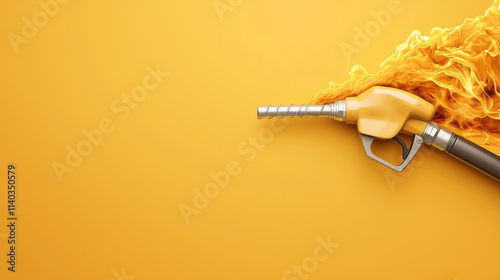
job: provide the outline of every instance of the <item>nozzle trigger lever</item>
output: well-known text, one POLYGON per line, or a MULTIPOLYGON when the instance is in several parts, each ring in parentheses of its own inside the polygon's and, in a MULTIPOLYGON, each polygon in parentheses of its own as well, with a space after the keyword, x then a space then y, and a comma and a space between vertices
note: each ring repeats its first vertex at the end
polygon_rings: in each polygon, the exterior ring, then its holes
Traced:
POLYGON ((423 143, 423 138, 418 135, 414 135, 412 143, 409 149, 406 146, 405 142, 401 139, 397 137, 391 139, 398 142, 403 148, 403 160, 400 165, 396 165, 392 164, 385 160, 377 156, 372 152, 371 148, 372 144, 375 139, 375 137, 363 134, 360 134, 363 145, 367 156, 388 167, 398 172, 403 171, 408 164, 409 164, 416 154, 420 148, 423 143))

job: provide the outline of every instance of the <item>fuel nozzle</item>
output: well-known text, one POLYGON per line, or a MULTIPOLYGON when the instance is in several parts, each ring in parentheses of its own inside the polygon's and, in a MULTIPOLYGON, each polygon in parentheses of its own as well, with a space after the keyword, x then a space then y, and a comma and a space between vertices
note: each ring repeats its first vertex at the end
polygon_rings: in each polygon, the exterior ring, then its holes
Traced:
POLYGON ((400 172, 408 165, 424 142, 454 156, 485 173, 500 181, 500 157, 438 125, 431 121, 436 109, 428 102, 410 93, 397 89, 375 86, 357 96, 323 105, 297 105, 259 106, 257 112, 258 118, 288 117, 292 118, 299 117, 327 117, 357 125, 366 154, 371 158, 396 171, 400 172), (371 149, 372 143, 376 138, 396 140, 403 148, 403 160, 399 165, 395 165, 375 155, 371 149), (414 136, 411 146, 407 147, 404 141, 396 136, 399 132, 414 136))
POLYGON ((383 87, 372 87, 359 95, 324 105, 294 105, 264 106, 258 107, 258 118, 289 117, 327 117, 357 125, 366 154, 371 158, 399 172, 403 170, 414 157, 423 142, 422 135, 428 123, 433 117, 435 110, 431 104, 420 98, 402 90, 383 87), (396 141, 403 147, 403 160, 398 166, 390 163, 372 153, 371 148, 373 142, 376 138, 383 139, 391 139, 396 141), (400 132, 413 135, 413 141, 410 147, 406 146, 405 142, 396 136, 400 132))

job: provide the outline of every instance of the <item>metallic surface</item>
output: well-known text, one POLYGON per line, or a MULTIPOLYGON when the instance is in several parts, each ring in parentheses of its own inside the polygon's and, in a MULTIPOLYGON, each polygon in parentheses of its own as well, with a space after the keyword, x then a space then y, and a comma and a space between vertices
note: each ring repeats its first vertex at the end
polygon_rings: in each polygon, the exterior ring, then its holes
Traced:
POLYGON ((329 117, 339 121, 345 120, 346 110, 346 105, 345 100, 341 100, 333 103, 322 105, 314 105, 310 104, 302 105, 297 105, 259 106, 257 111, 258 119, 265 117, 271 118, 276 117, 289 117, 293 118, 298 117, 302 118, 305 117, 329 117))
MULTIPOLYGON (((377 156, 372 152, 371 148, 372 144, 376 137, 360 134, 364 149, 367 156, 384 165, 398 172, 402 172, 414 157, 420 148, 423 143, 422 137, 418 135, 414 135, 412 144, 407 153, 406 151, 406 145, 404 148, 403 157, 403 161, 399 165, 395 165, 377 156)), ((402 145, 405 145, 403 141, 402 145)))
POLYGON ((447 152, 450 148, 452 144, 455 140, 457 136, 450 130, 446 128, 441 127, 437 124, 433 122, 429 122, 429 123, 424 132, 422 136, 425 143, 430 144, 440 150, 447 152))
POLYGON ((433 122, 430 122, 423 133, 422 137, 425 142, 449 154, 488 175, 500 181, 500 157, 464 138, 456 135, 448 129, 444 128, 433 122))

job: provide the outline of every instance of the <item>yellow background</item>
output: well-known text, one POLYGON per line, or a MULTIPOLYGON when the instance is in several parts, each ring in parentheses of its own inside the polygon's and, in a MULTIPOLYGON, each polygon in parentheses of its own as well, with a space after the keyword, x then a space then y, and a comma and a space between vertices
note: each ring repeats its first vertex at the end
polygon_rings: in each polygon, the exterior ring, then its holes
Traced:
POLYGON ((37 1, 3 1, 0 5, 0 59, 1 121, 0 170, 12 161, 18 166, 18 230, 17 273, 8 272, 6 260, 6 176, 0 194, 0 279, 233 279, 282 279, 285 272, 313 255, 320 237, 341 245, 309 275, 309 279, 499 279, 500 252, 500 184, 443 153, 427 148, 403 174, 396 174, 366 157, 355 127, 325 119, 294 119, 282 130, 260 142, 254 158, 238 150, 239 145, 250 150, 252 138, 269 132, 270 121, 256 119, 256 105, 305 103, 330 81, 345 81, 353 64, 360 63, 372 73, 415 28, 427 35, 432 27, 452 27, 485 12, 492 1, 400 0, 402 9, 349 63, 338 46, 342 42, 353 44, 354 30, 374 20, 369 11, 385 10, 390 1, 229 1, 235 6, 220 18, 211 1, 72 1, 60 6, 60 10, 16 53, 7 36, 11 32, 21 35, 24 16, 30 20, 41 8, 37 1), (101 119, 110 119, 115 127, 60 183, 52 167, 54 161, 65 164, 66 146, 74 148, 85 139, 82 130, 98 129, 101 119), (209 172, 219 172, 235 160, 242 170, 186 225, 178 205, 193 205, 194 189, 201 190, 213 180, 209 172), (147 66, 171 73, 123 120, 110 108, 114 100, 128 94, 148 75, 147 66))

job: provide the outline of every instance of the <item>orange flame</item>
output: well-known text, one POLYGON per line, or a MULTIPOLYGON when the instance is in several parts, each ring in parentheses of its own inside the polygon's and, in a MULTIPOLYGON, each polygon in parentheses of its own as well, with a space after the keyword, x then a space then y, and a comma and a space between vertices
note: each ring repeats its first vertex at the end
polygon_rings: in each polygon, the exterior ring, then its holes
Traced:
POLYGON ((474 19, 467 19, 462 25, 449 29, 434 28, 428 37, 423 37, 419 31, 413 31, 405 43, 397 47, 397 51, 381 64, 378 73, 370 74, 360 65, 353 66, 348 80, 338 86, 331 81, 327 89, 320 90, 313 100, 314 104, 325 104, 359 94, 373 86, 386 86, 405 90, 421 97, 436 106, 436 114, 433 121, 452 130, 456 133, 480 144, 487 144, 500 147, 500 51, 500 0, 496 0, 483 16, 479 16, 474 19))

